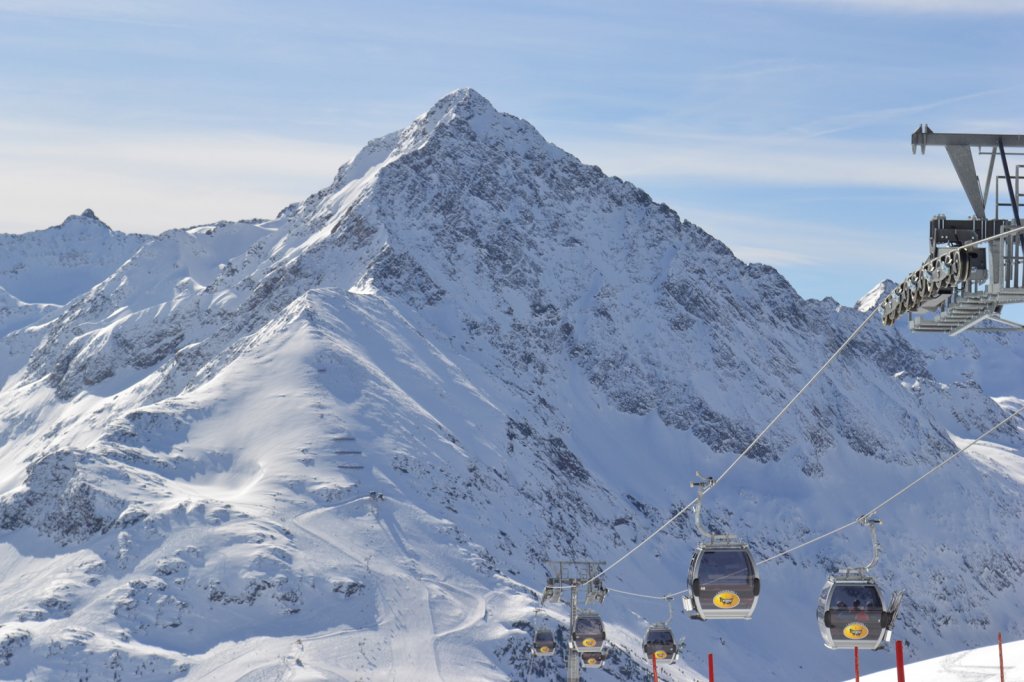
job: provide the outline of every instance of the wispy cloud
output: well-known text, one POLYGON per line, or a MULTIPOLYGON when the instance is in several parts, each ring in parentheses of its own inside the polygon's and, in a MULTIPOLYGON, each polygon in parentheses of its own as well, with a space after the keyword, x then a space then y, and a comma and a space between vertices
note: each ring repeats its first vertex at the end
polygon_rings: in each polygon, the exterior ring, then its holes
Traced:
POLYGON ((886 108, 857 112, 824 118, 797 126, 797 130, 813 137, 829 135, 852 130, 896 119, 908 120, 910 116, 921 114, 939 109, 946 108, 950 105, 981 98, 990 97, 1007 92, 1011 88, 997 88, 956 96, 914 105, 886 108))
POLYGON ((873 11, 892 13, 920 13, 924 14, 953 13, 992 15, 1001 14, 1024 14, 1024 4, 1016 0, 746 0, 762 4, 796 4, 811 5, 819 8, 823 7, 873 11))
POLYGON ((19 232, 50 226, 90 206, 115 229, 150 233, 219 219, 275 215, 284 206, 327 184, 338 166, 355 153, 355 148, 272 136, 238 133, 134 132, 122 133, 104 129, 35 125, 22 122, 0 121, 0 186, 20 200, 8 204, 0 218, 0 231, 19 232))
POLYGON ((175 3, 166 3, 155 0, 101 0, 85 3, 74 0, 49 0, 42 2, 31 0, 0 0, 0 14, 5 13, 42 16, 58 18, 94 20, 124 23, 159 24, 169 24, 173 17, 181 18, 180 9, 175 3))
POLYGON ((811 63, 780 59, 756 59, 743 61, 733 64, 724 65, 709 69, 697 75, 695 80, 720 84, 735 80, 751 80, 774 76, 785 75, 822 69, 823 67, 811 63))
POLYGON ((893 140, 873 141, 838 140, 826 138, 725 135, 684 135, 668 130, 654 131, 649 129, 605 138, 575 138, 567 145, 586 161, 600 165, 607 172, 632 179, 659 178, 700 178, 764 186, 791 187, 850 187, 926 189, 944 190, 957 187, 956 178, 944 164, 924 162, 910 153, 909 130, 904 144, 893 140))
MULTIPOLYGON (((916 233, 890 237, 887 249, 880 251, 877 242, 865 238, 864 233, 821 220, 781 219, 754 212, 729 211, 692 205, 687 210, 688 217, 728 245, 740 259, 750 262, 761 262, 789 270, 805 266, 813 268, 847 266, 851 263, 870 263, 875 267, 901 272, 908 260, 897 246, 919 247, 920 235, 916 233), (901 238, 907 244, 899 244, 901 238)), ((907 247, 906 252, 916 254, 918 249, 907 247)))

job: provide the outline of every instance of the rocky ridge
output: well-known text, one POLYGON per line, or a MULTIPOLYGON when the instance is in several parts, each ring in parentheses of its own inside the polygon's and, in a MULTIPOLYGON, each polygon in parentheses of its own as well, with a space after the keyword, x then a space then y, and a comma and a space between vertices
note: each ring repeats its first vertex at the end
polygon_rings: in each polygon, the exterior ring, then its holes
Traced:
MULTIPOLYGON (((524 654, 534 587, 542 583, 544 558, 614 558, 688 500, 692 471, 715 471, 733 458, 863 319, 863 311, 801 298, 772 267, 741 262, 720 242, 640 190, 552 146, 527 122, 497 111, 474 90, 451 93, 404 130, 375 140, 340 170, 331 185, 268 221, 218 223, 147 238, 74 297, 13 320, 3 341, 9 362, 0 410, 0 458, 9 474, 0 493, 7 599, 0 605, 1 659, 14 676, 78 669, 89 675, 164 679, 182 676, 307 673, 330 678, 513 679, 542 672, 524 654)), ((706 509, 712 525, 746 537, 765 556, 852 518, 1003 417, 1022 387, 996 369, 1021 355, 1003 339, 926 340, 872 324, 738 470, 706 509)), ((991 437, 994 443, 892 511, 880 576, 910 591, 901 621, 917 652, 938 654, 1000 628, 1010 634, 1024 565, 1019 530, 1000 521, 1024 512, 1017 464, 1021 424, 1012 424, 991 437)), ((725 674, 760 669, 770 679, 829 675, 836 658, 818 647, 812 604, 826 569, 862 559, 864 540, 851 535, 763 569, 768 599, 752 622, 684 625, 696 666, 706 650, 721 651, 725 674)), ((696 535, 685 519, 608 578, 610 586, 656 594, 679 590, 696 535)), ((610 598, 604 610, 619 654, 606 679, 643 679, 636 643, 647 614, 644 604, 610 598)), ((84 239, 85 249, 136 242, 108 230, 84 239)), ((31 272, 60 272, 73 262, 40 259, 31 272)), ((64 225, 95 230, 93 215, 64 225)), ((28 282, 0 272, 0 287, 28 282)), ((685 663, 666 678, 691 679, 685 663)))

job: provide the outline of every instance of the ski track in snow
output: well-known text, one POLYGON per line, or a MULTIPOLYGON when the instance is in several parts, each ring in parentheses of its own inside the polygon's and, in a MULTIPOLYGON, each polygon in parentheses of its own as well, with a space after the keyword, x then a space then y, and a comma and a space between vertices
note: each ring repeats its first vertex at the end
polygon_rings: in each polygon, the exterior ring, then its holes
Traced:
MULTIPOLYGON (((337 519, 322 519, 333 511, 361 501, 370 502, 369 498, 359 498, 331 508, 319 509, 295 517, 291 521, 296 528, 335 550, 367 564, 377 578, 379 612, 385 616, 375 639, 392 647, 394 666, 391 675, 395 680, 412 679, 435 680, 452 679, 441 672, 447 668, 458 669, 458 665, 448 666, 444 662, 449 655, 459 656, 458 652, 447 654, 442 639, 469 629, 482 620, 486 612, 486 599, 465 590, 456 588, 437 579, 425 576, 417 569, 416 556, 403 539, 401 529, 389 509, 375 509, 376 523, 387 532, 398 551, 362 557, 353 556, 327 533, 310 527, 319 519, 328 526, 337 519), (445 621, 458 621, 450 626, 439 626, 438 617, 445 621), (432 638, 423 637, 427 633, 432 633, 432 638)), ((334 634, 305 637, 306 641, 328 637, 334 634)), ((386 500, 380 506, 389 505, 386 500)))
POLYGON ((453 603, 451 596, 453 592, 465 597, 458 605, 457 611, 462 620, 455 626, 435 633, 435 639, 440 639, 467 630, 482 621, 486 613, 486 599, 479 595, 474 594, 466 590, 454 587, 433 579, 424 578, 425 581, 439 588, 441 596, 446 602, 453 603))
MULTIPOLYGON (((923 661, 914 662, 905 666, 905 674, 907 682, 1000 682, 998 646, 992 645, 923 661)), ((1024 678, 1024 640, 1004 643, 1003 647, 1005 682, 1021 682, 1024 678)), ((896 669, 888 670, 861 676, 862 682, 890 682, 896 679, 896 669)))

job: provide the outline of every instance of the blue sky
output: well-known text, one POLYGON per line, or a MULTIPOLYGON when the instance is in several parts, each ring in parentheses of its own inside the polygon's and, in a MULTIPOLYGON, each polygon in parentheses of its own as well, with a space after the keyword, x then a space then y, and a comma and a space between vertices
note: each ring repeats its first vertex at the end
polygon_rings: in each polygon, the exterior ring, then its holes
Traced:
POLYGON ((912 157, 908 137, 922 121, 939 131, 1024 133, 1010 27, 1024 16, 1024 3, 1013 0, 683 0, 627 3, 596 0, 541 2, 432 1, 324 2, 161 2, 146 0, 0 0, 0 182, 3 198, 0 231, 19 232, 47 227, 89 206, 117 230, 148 232, 229 218, 264 217, 328 184, 337 166, 372 138, 402 127, 451 89, 473 86, 499 109, 529 120, 551 141, 611 174, 630 180, 721 239, 741 258, 774 264, 806 297, 831 296, 848 305, 882 278, 900 279, 925 257, 928 219, 937 212, 964 218, 971 212, 944 152, 912 157))

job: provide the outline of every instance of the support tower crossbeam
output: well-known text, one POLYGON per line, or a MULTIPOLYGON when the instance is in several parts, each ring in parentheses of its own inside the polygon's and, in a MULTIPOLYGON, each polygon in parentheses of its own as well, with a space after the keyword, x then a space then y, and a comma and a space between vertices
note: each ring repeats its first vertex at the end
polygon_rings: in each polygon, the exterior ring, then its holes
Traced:
POLYGON ((1024 302, 1024 234, 1002 235, 1021 226, 1019 202, 1021 180, 1024 176, 1024 164, 1014 164, 1012 171, 1007 157, 1024 153, 1005 150, 1024 148, 1024 135, 1003 135, 936 133, 923 124, 912 136, 912 150, 924 152, 931 145, 945 148, 975 215, 965 220, 951 220, 940 214, 931 220, 929 258, 894 289, 881 303, 884 324, 891 325, 903 314, 910 314, 909 328, 914 331, 930 331, 956 334, 966 331, 1003 331, 1024 329, 1022 325, 1003 319, 1001 313, 1005 305, 1024 302), (984 183, 978 175, 972 148, 976 148, 979 158, 988 157, 984 183), (1007 208, 1011 209, 1012 218, 1007 216, 1007 208))
MULTIPOLYGON (((603 573, 603 566, 600 562, 586 561, 558 561, 547 561, 551 573, 542 596, 542 603, 550 601, 555 602, 561 601, 562 591, 569 590, 570 622, 569 632, 571 637, 576 628, 576 622, 579 609, 579 596, 582 587, 585 604, 602 603, 608 592, 598 577, 603 573)), ((567 682, 580 682, 581 666, 579 652, 570 646, 567 650, 567 682)))

